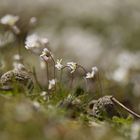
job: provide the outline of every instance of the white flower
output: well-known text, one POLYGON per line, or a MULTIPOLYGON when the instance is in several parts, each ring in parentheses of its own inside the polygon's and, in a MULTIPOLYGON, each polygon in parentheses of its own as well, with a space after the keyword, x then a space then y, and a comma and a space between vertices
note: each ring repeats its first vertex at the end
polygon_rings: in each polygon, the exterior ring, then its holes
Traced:
POLYGON ((74 73, 77 67, 77 63, 73 62, 68 62, 67 65, 71 70, 71 73, 74 73))
POLYGON ((14 60, 16 61, 20 61, 21 60, 21 56, 19 54, 15 54, 13 57, 14 60))
POLYGON ((89 71, 86 75, 86 78, 89 79, 93 78, 95 74, 92 70, 91 74, 89 71))
POLYGON ((37 109, 39 109, 41 106, 39 102, 35 101, 32 102, 34 108, 37 109))
POLYGON ((55 86, 56 82, 56 80, 54 79, 50 80, 49 81, 49 85, 48 89, 50 90, 51 89, 55 86))
POLYGON ((44 101, 49 100, 49 96, 47 92, 46 91, 42 91, 40 95, 42 97, 44 101))
POLYGON ((61 70, 63 67, 64 66, 60 63, 62 63, 62 59, 58 60, 60 59, 57 59, 55 67, 59 70, 61 70))
POLYGON ((29 22, 31 26, 32 25, 35 25, 37 22, 37 18, 35 17, 31 17, 29 22))
POLYGON ((49 60, 51 56, 51 52, 46 48, 44 48, 41 55, 40 56, 43 60, 48 61, 49 60))
POLYGON ((92 71, 96 74, 98 71, 98 69, 95 65, 93 68, 92 66, 92 71))
POLYGON ((88 79, 94 78, 94 77, 98 71, 98 68, 96 67, 92 67, 92 71, 87 73, 86 76, 87 80, 88 79))
POLYGON ((43 49, 47 47, 48 43, 48 39, 46 38, 42 38, 40 37, 36 34, 31 34, 33 35, 29 35, 26 39, 25 44, 25 48, 32 51, 33 53, 38 54, 40 55, 43 49))
POLYGON ((46 91, 42 91, 40 95, 42 96, 42 97, 47 95, 47 92, 46 91))
POLYGON ((14 16, 9 14, 7 15, 6 15, 0 19, 0 23, 5 25, 14 26, 19 19, 19 17, 18 16, 14 16))

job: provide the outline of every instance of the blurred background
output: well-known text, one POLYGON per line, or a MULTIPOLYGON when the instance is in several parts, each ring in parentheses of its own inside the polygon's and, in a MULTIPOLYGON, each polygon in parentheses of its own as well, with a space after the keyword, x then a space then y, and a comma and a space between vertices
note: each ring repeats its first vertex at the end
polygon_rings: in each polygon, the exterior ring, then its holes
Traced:
MULTIPOLYGON (((25 38, 32 33, 36 33, 49 39, 50 47, 56 58, 62 58, 66 61, 75 61, 79 63, 89 70, 93 66, 97 66, 101 72, 101 81, 103 88, 103 94, 112 94, 116 96, 125 103, 126 102, 130 102, 130 108, 133 103, 135 110, 140 111, 140 48, 140 0, 105 0, 107 1, 99 0, 35 0, 0 0, 0 18, 7 14, 19 15, 20 19, 17 24, 20 28, 22 33, 20 37, 22 40, 22 55, 26 56, 25 61, 29 64, 32 62, 38 68, 38 58, 25 50, 24 45, 25 38), (28 24, 30 20, 37 23, 33 28, 29 28, 28 24)), ((0 26, 0 54, 1 64, 6 70, 10 69, 13 60, 12 55, 17 53, 15 37, 11 34, 7 32, 0 26)))

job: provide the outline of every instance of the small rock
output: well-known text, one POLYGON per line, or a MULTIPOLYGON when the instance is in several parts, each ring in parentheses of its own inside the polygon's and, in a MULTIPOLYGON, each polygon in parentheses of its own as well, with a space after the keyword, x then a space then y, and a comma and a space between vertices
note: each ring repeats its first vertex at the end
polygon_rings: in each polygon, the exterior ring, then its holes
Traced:
MULTIPOLYGON (((116 116, 120 117, 120 115, 118 111, 116 106, 111 99, 112 96, 106 96, 102 97, 95 101, 96 100, 94 100, 91 114, 95 117, 101 120, 105 119, 106 117, 109 118, 113 118, 111 117, 116 116)), ((91 102, 90 107, 91 109, 92 104, 91 102)))

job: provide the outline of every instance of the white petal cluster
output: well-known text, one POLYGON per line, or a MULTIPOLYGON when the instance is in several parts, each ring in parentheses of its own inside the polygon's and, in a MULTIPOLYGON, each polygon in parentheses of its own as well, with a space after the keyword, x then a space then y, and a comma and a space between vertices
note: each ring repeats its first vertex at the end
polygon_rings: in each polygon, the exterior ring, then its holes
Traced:
POLYGON ((58 60, 60 59, 57 59, 55 67, 59 70, 61 70, 63 67, 62 63, 62 59, 58 60))
POLYGON ((92 67, 92 71, 87 73, 86 76, 87 80, 88 79, 94 78, 94 77, 98 71, 98 69, 95 65, 95 67, 92 67))
POLYGON ((55 86, 56 82, 56 80, 54 79, 50 80, 49 79, 49 84, 48 89, 50 90, 55 86))
POLYGON ((77 67, 77 63, 73 62, 68 62, 67 65, 70 69, 72 74, 73 73, 75 72, 77 67))
POLYGON ((31 34, 33 35, 29 35, 26 39, 25 44, 25 48, 31 51, 36 54, 40 55, 43 49, 47 47, 48 43, 49 43, 47 38, 42 38, 40 37, 36 34, 31 34))
POLYGON ((14 26, 19 19, 19 17, 17 16, 12 15, 8 14, 9 15, 6 15, 0 19, 0 23, 4 25, 14 26))

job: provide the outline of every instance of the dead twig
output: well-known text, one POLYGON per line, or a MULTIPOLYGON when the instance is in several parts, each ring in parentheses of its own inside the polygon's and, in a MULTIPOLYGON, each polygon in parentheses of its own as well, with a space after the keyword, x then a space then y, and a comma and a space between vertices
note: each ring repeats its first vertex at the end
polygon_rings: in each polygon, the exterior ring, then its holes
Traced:
POLYGON ((131 110, 118 101, 117 99, 112 96, 111 99, 112 101, 118 105, 131 114, 136 117, 140 119, 140 115, 131 110))

